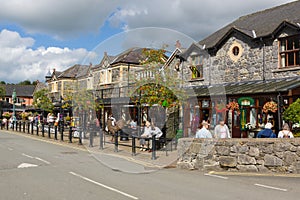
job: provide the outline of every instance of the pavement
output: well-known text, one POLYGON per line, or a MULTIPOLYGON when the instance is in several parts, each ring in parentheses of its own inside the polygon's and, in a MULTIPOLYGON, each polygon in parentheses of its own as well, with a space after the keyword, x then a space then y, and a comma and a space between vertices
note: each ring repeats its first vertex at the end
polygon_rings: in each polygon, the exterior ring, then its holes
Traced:
MULTIPOLYGON (((115 171, 119 171, 129 173, 148 173, 162 169, 167 168, 175 168, 178 157, 177 151, 174 144, 168 143, 167 148, 158 149, 155 153, 155 158, 152 152, 144 151, 140 151, 139 147, 136 150, 136 154, 133 156, 131 144, 131 139, 128 141, 119 141, 119 145, 116 150, 114 143, 110 143, 111 136, 105 134, 103 149, 100 148, 100 140, 99 136, 95 136, 93 140, 93 144, 91 147, 89 138, 85 139, 82 139, 82 144, 79 144, 78 138, 73 138, 70 144, 68 137, 64 133, 64 139, 62 142, 59 132, 57 136, 58 140, 55 140, 53 134, 52 134, 50 139, 46 133, 44 138, 42 134, 36 135, 36 133, 32 134, 25 133, 17 131, 7 130, 1 130, 9 133, 15 134, 44 142, 65 146, 79 150, 88 152, 96 159, 104 165, 110 168, 115 171)), ((138 140, 136 140, 136 144, 139 144, 138 140)))

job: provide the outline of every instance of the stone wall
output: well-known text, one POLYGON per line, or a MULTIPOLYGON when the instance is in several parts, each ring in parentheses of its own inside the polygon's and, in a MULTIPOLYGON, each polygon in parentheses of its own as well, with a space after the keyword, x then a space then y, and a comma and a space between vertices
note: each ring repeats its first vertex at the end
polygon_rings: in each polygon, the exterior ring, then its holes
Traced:
POLYGON ((177 163, 177 167, 183 169, 196 169, 204 171, 219 171, 242 172, 271 173, 300 173, 300 139, 296 138, 290 139, 260 139, 256 138, 234 139, 203 139, 183 138, 178 141, 178 154, 179 159, 177 163))

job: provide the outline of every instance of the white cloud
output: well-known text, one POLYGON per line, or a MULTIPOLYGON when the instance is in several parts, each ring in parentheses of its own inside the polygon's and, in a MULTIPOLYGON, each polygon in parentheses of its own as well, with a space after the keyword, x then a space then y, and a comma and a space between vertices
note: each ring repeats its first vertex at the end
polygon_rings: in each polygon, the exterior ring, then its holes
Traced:
POLYGON ((108 18, 113 26, 122 26, 125 30, 146 27, 157 27, 173 29, 188 35, 198 40, 222 27, 243 15, 286 3, 293 0, 253 0, 249 1, 233 0, 162 0, 99 0, 22 0, 0 0, 0 21, 11 22, 16 23, 26 30, 27 33, 41 33, 51 35, 55 38, 63 38, 74 37, 87 32, 98 32, 108 18))
POLYGON ((73 0, 21 0, 0 0, 0 21, 14 22, 21 26, 29 33, 40 33, 49 34, 57 38, 73 37, 84 32, 96 32, 102 26, 106 19, 116 8, 117 4, 116 0, 73 0))
POLYGON ((111 24, 122 24, 127 30, 142 27, 159 27, 173 29, 188 35, 198 41, 222 27, 244 15, 266 9, 292 1, 293 0, 263 0, 265 1, 257 0, 246 1, 234 0, 212 0, 208 1, 190 0, 163 0, 165 1, 157 0, 148 1, 133 0, 129 1, 126 1, 126 4, 113 14, 110 18, 111 24))
POLYGON ((35 49, 30 48, 34 41, 32 38, 23 38, 16 32, 10 31, 5 29, 0 32, 0 72, 0 80, 5 81, 11 83, 17 83, 23 80, 27 80, 36 81, 34 80, 44 81, 44 78, 48 70, 55 68, 59 71, 62 71, 75 64, 80 64, 87 56, 91 57, 95 57, 96 55, 87 51, 87 50, 81 48, 77 49, 62 48, 52 47, 44 48, 46 47, 40 47, 34 50, 35 49))

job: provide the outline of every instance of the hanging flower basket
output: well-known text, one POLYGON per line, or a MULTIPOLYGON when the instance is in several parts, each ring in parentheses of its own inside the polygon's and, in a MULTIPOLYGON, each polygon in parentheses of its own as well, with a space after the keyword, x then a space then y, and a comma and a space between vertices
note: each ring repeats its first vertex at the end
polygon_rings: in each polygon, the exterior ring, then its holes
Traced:
POLYGON ((217 113, 221 113, 226 111, 227 110, 225 104, 223 103, 218 103, 220 104, 216 104, 215 108, 217 113))
POLYGON ((269 111, 272 112, 276 112, 277 110, 277 103, 273 102, 275 101, 271 101, 266 103, 265 103, 263 107, 263 111, 264 113, 268 113, 269 111))
POLYGON ((12 115, 12 113, 6 112, 5 111, 2 115, 4 118, 9 119, 12 115))
POLYGON ((237 102, 231 101, 233 102, 229 102, 226 106, 226 107, 228 110, 237 111, 239 113, 240 112, 239 105, 237 102))

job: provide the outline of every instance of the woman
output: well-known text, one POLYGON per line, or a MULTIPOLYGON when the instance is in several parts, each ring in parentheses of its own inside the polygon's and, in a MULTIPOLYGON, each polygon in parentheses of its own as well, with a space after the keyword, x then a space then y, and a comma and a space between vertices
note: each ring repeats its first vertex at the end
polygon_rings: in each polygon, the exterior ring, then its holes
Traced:
POLYGON ((227 125, 226 125, 224 120, 220 120, 218 125, 216 126, 214 130, 215 136, 217 138, 231 138, 229 129, 227 125))
POLYGON ((283 128, 278 134, 278 138, 294 138, 294 137, 291 131, 290 130, 289 125, 286 123, 283 124, 283 128))

